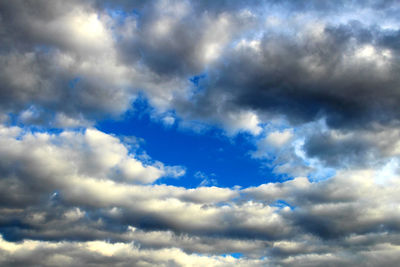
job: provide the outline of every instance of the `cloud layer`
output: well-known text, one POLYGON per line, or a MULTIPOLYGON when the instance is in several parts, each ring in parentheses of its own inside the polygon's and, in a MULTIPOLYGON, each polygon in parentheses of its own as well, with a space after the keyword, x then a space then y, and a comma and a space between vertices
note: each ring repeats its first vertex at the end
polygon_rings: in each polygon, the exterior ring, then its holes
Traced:
MULTIPOLYGON (((20 123, 64 127, 88 126, 94 124, 96 119, 116 118, 129 109, 139 93, 147 97, 157 113, 167 121, 174 123, 168 112, 173 111, 186 123, 194 120, 221 126, 231 135, 243 130, 258 136, 262 131, 261 124, 277 120, 284 120, 295 127, 323 119, 329 128, 344 134, 348 131, 369 131, 372 135, 398 127, 399 79, 398 20, 395 15, 400 6, 394 1, 371 1, 367 4, 338 2, 330 5, 312 1, 305 3, 244 2, 238 1, 234 4, 205 2, 200 4, 187 1, 152 1, 145 3, 141 1, 86 1, 82 2, 42 1, 3 1, 0 6, 2 26, 0 33, 3 41, 0 48, 2 112, 14 116, 20 123)), ((331 164, 312 147, 324 140, 322 135, 306 136, 308 154, 331 164)), ((320 146, 331 146, 328 141, 320 146)), ((375 145, 368 144, 367 150, 375 145)))
POLYGON ((163 175, 181 175, 180 167, 167 167, 160 164, 144 165, 126 152, 126 147, 116 138, 92 129, 84 132, 63 132, 59 134, 27 133, 16 127, 10 128, 2 127, 0 138, 2 163, 0 228, 3 235, 2 248, 2 260, 4 264, 41 264, 50 266, 60 257, 59 265, 76 263, 82 265, 93 263, 95 259, 105 265, 112 263, 129 264, 137 261, 146 264, 168 264, 169 260, 178 265, 198 264, 203 261, 212 266, 239 264, 246 266, 271 264, 290 265, 294 262, 308 264, 348 264, 361 261, 360 266, 370 258, 381 263, 381 254, 388 258, 386 263, 395 265, 398 253, 400 214, 398 210, 400 185, 398 175, 379 181, 379 173, 373 170, 343 172, 328 180, 314 183, 305 178, 299 178, 281 183, 271 183, 243 189, 234 189, 214 187, 187 188, 164 185, 152 185, 152 181, 163 175), (218 256, 238 252, 246 256, 242 259, 218 256), (38 258, 29 256, 42 252, 43 257, 38 258))
MULTIPOLYGON (((15 1, 2 4, 2 58, 4 83, 2 87, 3 101, 13 105, 6 110, 17 111, 30 105, 47 108, 75 117, 79 115, 91 118, 98 112, 117 114, 127 109, 138 88, 148 94, 153 103, 161 108, 177 108, 183 115, 190 111, 185 108, 188 104, 193 117, 208 117, 212 114, 245 109, 285 116, 294 123, 308 122, 320 118, 326 118, 328 125, 336 128, 365 127, 373 123, 391 123, 398 118, 397 109, 398 97, 395 89, 400 85, 397 76, 398 69, 397 28, 388 26, 382 27, 374 21, 362 23, 345 14, 339 19, 323 18, 324 9, 297 10, 297 6, 268 4, 269 12, 261 13, 253 6, 240 5, 227 10, 212 5, 200 8, 185 1, 162 1, 150 3, 144 6, 137 4, 136 12, 129 12, 121 5, 110 9, 106 3, 96 5, 89 0, 83 4, 39 1, 34 4, 26 1, 15 1), (204 87, 204 93, 192 95, 187 77, 206 72, 206 78, 199 81, 204 87), (287 15, 278 16, 275 11, 290 7, 294 9, 287 15), (53 106, 63 101, 64 105, 53 106)), ((352 7, 364 12, 370 12, 374 5, 365 7, 358 6, 352 7)), ((389 17, 385 19, 377 17, 383 20, 381 24, 393 22, 395 18, 389 17)), ((398 5, 392 4, 391 11, 398 5)), ((213 118, 220 120, 229 118, 213 118)))
POLYGON ((374 266, 395 266, 399 259, 399 158, 400 50, 399 3, 395 1, 337 1, 329 3, 318 1, 187 1, 183 0, 125 1, 88 0, 84 1, 0 1, 0 234, 0 264, 7 266, 43 265, 188 266, 325 266, 329 265, 374 266), (243 132, 255 148, 248 154, 289 179, 278 183, 268 183, 248 188, 224 188, 205 184, 194 189, 163 184, 163 177, 177 178, 185 175, 185 166, 170 166, 139 153, 121 136, 103 133, 95 128, 97 122, 106 119, 121 119, 139 97, 146 99, 151 107, 152 117, 168 126, 176 125, 199 132, 210 127, 220 127, 229 138, 243 132))

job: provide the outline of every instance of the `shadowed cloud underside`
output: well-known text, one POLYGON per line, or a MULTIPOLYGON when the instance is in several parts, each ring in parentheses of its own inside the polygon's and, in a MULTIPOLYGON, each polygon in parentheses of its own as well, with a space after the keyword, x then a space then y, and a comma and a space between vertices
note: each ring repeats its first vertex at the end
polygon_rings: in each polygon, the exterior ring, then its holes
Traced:
POLYGON ((400 135, 399 114, 400 94, 400 4, 396 1, 232 1, 200 1, 178 0, 130 1, 87 0, 83 1, 17 0, 0 2, 0 266, 340 266, 397 266, 400 259, 400 179, 399 175, 400 135))

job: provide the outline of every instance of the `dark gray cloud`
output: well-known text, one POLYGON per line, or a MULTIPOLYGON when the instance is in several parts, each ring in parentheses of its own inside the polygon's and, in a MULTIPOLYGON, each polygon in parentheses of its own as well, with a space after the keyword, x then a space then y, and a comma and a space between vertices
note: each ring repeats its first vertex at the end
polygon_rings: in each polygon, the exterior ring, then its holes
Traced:
MULTIPOLYGON (((298 124, 317 120, 325 117, 329 126, 335 128, 360 128, 368 127, 373 123, 389 124, 396 123, 399 115, 397 111, 399 79, 396 74, 398 72, 397 51, 391 50, 392 55, 387 59, 381 54, 386 47, 382 45, 375 48, 369 45, 382 42, 380 36, 372 30, 366 29, 358 29, 358 24, 342 27, 324 27, 319 40, 314 36, 309 36, 296 40, 291 36, 282 36, 266 33, 259 43, 259 50, 245 47, 232 51, 225 56, 223 61, 215 68, 215 72, 210 72, 210 79, 206 93, 200 96, 198 101, 200 110, 206 106, 201 104, 214 99, 227 99, 225 105, 229 108, 237 106, 275 114, 283 114, 293 123, 298 124), (378 61, 381 55, 382 62, 378 61)), ((391 36, 391 32, 382 34, 391 36)), ((398 34, 394 33, 392 38, 398 34)))
POLYGON ((220 188, 212 186, 189 189, 151 183, 164 176, 178 177, 185 172, 181 166, 168 166, 156 161, 143 162, 130 153, 126 144, 114 137, 93 129, 80 132, 64 131, 60 134, 30 133, 19 127, 0 126, 0 247, 0 264, 6 266, 42 265, 113 266, 233 266, 300 266, 373 265, 397 266, 399 243, 399 184, 397 175, 399 103, 399 4, 395 1, 334 1, 198 1, 0 1, 0 114, 3 123, 9 115, 21 124, 63 127, 92 125, 96 119, 115 117, 127 111, 138 94, 143 93, 158 113, 171 111, 188 124, 195 121, 220 125, 231 135, 244 130, 260 138, 254 157, 272 159, 276 172, 305 176, 320 165, 348 170, 337 174, 329 180, 311 183, 306 178, 245 189, 220 188), (294 131, 275 131, 273 123, 282 124, 294 131), (239 259, 220 254, 241 252, 246 257, 239 259))
POLYGON ((305 150, 308 156, 318 158, 328 165, 333 166, 352 166, 356 165, 361 166, 367 166, 373 163, 376 155, 369 153, 373 144, 367 142, 358 138, 349 138, 346 140, 336 140, 329 135, 325 134, 311 136, 309 141, 305 145, 305 150))
POLYGON ((127 2, 121 1, 116 3, 93 1, 63 3, 58 0, 51 4, 45 2, 14 1, 1 3, 2 33, 2 89, 3 109, 16 112, 35 106, 41 118, 49 110, 74 119, 93 119, 106 114, 119 114, 128 109, 137 89, 142 89, 157 107, 177 109, 180 115, 189 119, 200 119, 224 124, 228 119, 222 114, 233 111, 254 110, 260 117, 264 112, 276 116, 284 115, 294 125, 326 118, 329 127, 343 129, 364 128, 376 123, 391 125, 398 120, 398 46, 398 30, 395 26, 397 21, 389 12, 398 8, 395 3, 372 1, 368 4, 337 2, 330 4, 315 2, 278 3, 267 1, 257 3, 240 1, 228 5, 224 2, 213 3, 209 2, 195 3, 180 1, 127 2), (208 78, 201 83, 205 91, 187 99, 188 78, 205 71, 208 78), (376 9, 375 21, 358 22, 350 11, 355 9, 369 14, 376 9), (391 28, 382 28, 379 24, 391 24, 391 28), (256 12, 261 6, 268 10, 264 12, 256 12), (329 16, 321 17, 320 12, 329 12, 329 16), (279 15, 279 10, 287 10, 283 15, 279 15), (109 13, 116 7, 120 12, 109 13), (386 19, 381 13, 388 12, 386 19))
POLYGON ((394 127, 376 127, 371 130, 335 131, 327 131, 323 132, 316 130, 312 134, 308 136, 304 146, 304 150, 309 158, 317 158, 322 161, 325 165, 332 166, 336 168, 365 168, 369 167, 374 168, 387 164, 388 160, 395 159, 399 157, 398 145, 399 135, 398 128, 394 127))

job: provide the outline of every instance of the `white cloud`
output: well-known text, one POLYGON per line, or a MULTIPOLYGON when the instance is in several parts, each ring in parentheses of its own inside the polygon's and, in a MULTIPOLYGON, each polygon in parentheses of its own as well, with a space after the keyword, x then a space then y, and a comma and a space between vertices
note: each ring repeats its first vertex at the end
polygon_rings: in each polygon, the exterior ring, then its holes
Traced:
POLYGON ((27 240, 21 243, 17 244, 0 239, 0 244, 2 256, 0 262, 3 266, 13 263, 30 265, 53 266, 70 266, 74 265, 83 266, 88 266, 94 264, 98 266, 108 266, 111 264, 117 266, 124 265, 147 266, 218 266, 226 266, 230 265, 241 266, 261 266, 265 261, 246 259, 242 260, 229 256, 211 256, 196 254, 189 254, 177 248, 147 249, 141 249, 133 243, 110 243, 103 241, 77 242, 53 242, 35 241, 27 240))
POLYGON ((254 135, 257 135, 261 133, 262 129, 259 125, 260 121, 256 113, 255 113, 251 111, 243 111, 239 112, 232 112, 225 114, 224 113, 224 118, 222 120, 225 125, 226 129, 227 127, 228 134, 233 135, 241 131, 246 131, 254 135))
MULTIPOLYGON (((176 260, 180 257, 191 257, 197 253, 205 253, 202 259, 206 262, 211 259, 228 259, 217 255, 239 252, 249 257, 233 261, 246 265, 259 262, 286 265, 297 259, 306 265, 310 262, 336 262, 348 248, 348 242, 365 242, 364 246, 354 250, 354 255, 361 257, 373 248, 389 243, 388 254, 392 253, 397 239, 395 226, 400 222, 399 197, 397 193, 400 187, 397 175, 391 171, 391 179, 377 185, 376 177, 383 174, 373 169, 339 172, 334 178, 314 183, 303 177, 280 183, 271 183, 243 189, 206 186, 191 189, 165 185, 139 184, 153 181, 168 172, 160 164, 146 165, 135 159, 119 139, 94 129, 78 132, 66 131, 59 134, 25 132, 22 128, 1 126, 0 131, 0 155, 4 160, 0 163, 1 177, 0 220, 12 217, 22 225, 30 226, 33 230, 18 227, 4 232, 6 237, 10 230, 15 237, 27 240, 21 244, 2 240, 3 250, 9 251, 5 259, 13 259, 27 252, 25 260, 32 260, 25 245, 30 244, 32 252, 44 247, 73 246, 87 249, 88 255, 101 255, 114 258, 123 255, 128 248, 136 250, 127 252, 137 255, 161 252, 172 248, 180 253, 169 256, 176 260), (56 240, 70 240, 73 237, 84 241, 60 243, 56 240), (120 242, 112 244, 98 240, 109 239, 120 242), (28 239, 44 240, 51 239, 55 242, 33 241, 28 239), (388 234, 393 234, 392 239, 383 238, 388 234), (130 167, 133 173, 123 173, 130 167)), ((59 257, 69 257, 65 250, 40 251, 44 252, 43 260, 48 260, 51 255, 59 251, 59 257)), ((346 254, 345 262, 355 262, 355 257, 346 254)), ((166 258, 162 256, 157 263, 162 264, 166 258)))
POLYGON ((394 266, 398 263, 400 210, 398 159, 400 152, 398 121, 398 21, 399 6, 390 2, 380 3, 373 1, 365 5, 307 2, 253 5, 240 3, 173 1, 90 1, 37 1, 33 3, 18 0, 0 2, 0 81, 0 122, 28 126, 24 128, 0 125, 0 229, 4 237, 0 241, 0 264, 21 266, 88 265, 94 264, 115 265, 251 266, 370 265, 394 266), (91 127, 97 119, 116 118, 131 108, 132 103, 139 94, 143 94, 164 124, 204 129, 210 124, 221 126, 230 137, 246 131, 257 147, 253 157, 266 161, 275 172, 298 178, 280 183, 271 183, 243 189, 218 187, 212 176, 200 175, 203 180, 199 187, 190 189, 154 183, 165 177, 182 177, 186 170, 181 166, 166 166, 160 162, 138 156, 126 142, 91 127), (89 127, 78 131, 63 131, 59 134, 47 133, 46 127, 72 128, 89 127), (197 86, 189 78, 200 74, 204 76, 197 86), (244 253, 242 260, 220 254, 244 253), (117 19, 108 11, 116 7, 121 13, 117 19), (282 118, 287 122, 282 128, 272 124, 282 118), (30 126, 42 126, 39 132, 30 132, 30 126))
POLYGON ((150 183, 167 174, 177 177, 185 174, 182 168, 177 166, 173 167, 165 166, 161 163, 158 163, 154 166, 150 165, 146 165, 135 158, 134 155, 129 154, 127 147, 117 138, 94 129, 88 129, 82 132, 65 131, 60 134, 34 133, 23 133, 22 136, 17 136, 23 129, 13 128, 7 128, 2 126, 1 137, 0 141, 3 145, 0 151, 4 155, 8 154, 9 159, 13 158, 17 161, 24 161, 27 168, 32 168, 32 176, 37 175, 37 178, 45 180, 50 179, 59 184, 64 184, 64 179, 78 179, 84 177, 98 179, 115 179, 135 183, 150 183), (27 148, 32 152, 28 154, 24 153, 27 148), (59 178, 54 179, 53 175, 59 178))

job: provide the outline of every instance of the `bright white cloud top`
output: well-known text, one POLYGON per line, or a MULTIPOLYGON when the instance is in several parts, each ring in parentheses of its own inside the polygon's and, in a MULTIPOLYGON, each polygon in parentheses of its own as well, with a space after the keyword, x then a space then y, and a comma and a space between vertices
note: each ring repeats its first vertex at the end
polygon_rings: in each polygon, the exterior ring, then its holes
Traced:
MULTIPOLYGON (((397 266, 400 259, 400 192, 399 162, 400 146, 400 75, 400 25, 399 20, 400 4, 396 1, 239 1, 188 1, 184 0, 120 1, 94 0, 80 1, 20 0, 0 1, 0 266, 333 266, 397 266), (204 139, 211 129, 220 131, 235 146, 235 136, 242 136, 253 146, 245 156, 272 170, 264 183, 254 186, 218 187, 218 179, 231 179, 186 168, 184 160, 191 154, 180 155, 183 161, 167 164, 141 150, 145 140, 123 134, 116 128, 106 133, 98 126, 102 120, 123 121, 127 113, 139 117, 133 102, 145 99, 149 106, 145 111, 154 123, 172 131, 185 131, 204 139), (168 179, 200 179, 197 188, 169 184, 168 179), (193 178, 187 176, 188 171, 196 172, 193 178)), ((219 162, 211 153, 200 160, 219 162)), ((243 181, 252 179, 251 175, 244 175, 243 181)), ((144 126, 132 123, 131 128, 144 126)))

